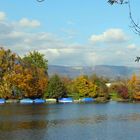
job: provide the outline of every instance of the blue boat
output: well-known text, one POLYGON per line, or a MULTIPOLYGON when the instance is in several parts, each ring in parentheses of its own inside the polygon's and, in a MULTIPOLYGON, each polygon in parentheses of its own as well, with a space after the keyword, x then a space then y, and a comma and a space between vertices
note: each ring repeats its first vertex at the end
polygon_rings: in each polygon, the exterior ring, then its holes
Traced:
POLYGON ((95 100, 92 98, 88 97, 87 98, 83 98, 82 97, 81 102, 93 102, 95 100))
POLYGON ((0 104, 4 104, 6 101, 6 100, 1 98, 0 100, 0 104))
POLYGON ((20 103, 25 104, 29 104, 33 103, 33 100, 28 98, 24 99, 22 99, 21 98, 20 103))
POLYGON ((45 100, 37 98, 37 99, 34 100, 34 103, 39 104, 45 103, 45 100))
POLYGON ((61 98, 57 101, 60 103, 72 103, 73 101, 73 99, 71 98, 61 98))

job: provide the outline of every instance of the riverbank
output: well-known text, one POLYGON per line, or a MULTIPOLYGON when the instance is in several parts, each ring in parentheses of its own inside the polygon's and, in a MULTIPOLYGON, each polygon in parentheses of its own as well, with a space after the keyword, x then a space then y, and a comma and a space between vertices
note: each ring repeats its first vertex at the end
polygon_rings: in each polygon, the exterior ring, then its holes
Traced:
POLYGON ((108 100, 102 97, 98 98, 94 98, 96 99, 90 98, 83 98, 75 100, 71 98, 62 98, 61 100, 51 99, 35 99, 33 100, 29 98, 25 99, 10 99, 6 100, 4 99, 0 99, 0 104, 50 104, 65 103, 63 104, 68 103, 76 104, 81 103, 107 103, 111 102, 130 103, 140 103, 140 101, 138 101, 122 99, 119 98, 114 100, 115 99, 108 99, 108 100))

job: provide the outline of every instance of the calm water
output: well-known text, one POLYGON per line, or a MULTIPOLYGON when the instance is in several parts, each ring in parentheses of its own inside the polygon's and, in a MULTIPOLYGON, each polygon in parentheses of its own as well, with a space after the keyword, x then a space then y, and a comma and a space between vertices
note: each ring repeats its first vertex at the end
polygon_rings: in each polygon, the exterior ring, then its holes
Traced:
POLYGON ((115 103, 111 102, 106 104, 60 104, 46 105, 48 104, 42 105, 21 105, 17 104, 9 105, 8 104, 4 105, 0 105, 0 140, 120 140, 140 140, 140 104, 133 104, 115 103))

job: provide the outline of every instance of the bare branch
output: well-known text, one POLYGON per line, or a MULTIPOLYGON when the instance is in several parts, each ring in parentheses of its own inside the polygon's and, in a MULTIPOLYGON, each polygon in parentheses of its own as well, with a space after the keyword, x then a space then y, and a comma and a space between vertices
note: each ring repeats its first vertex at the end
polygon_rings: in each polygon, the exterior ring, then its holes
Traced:
POLYGON ((108 3, 112 5, 116 3, 117 4, 127 4, 128 2, 129 1, 121 0, 108 0, 108 3))
POLYGON ((133 30, 134 30, 136 34, 140 35, 140 27, 139 23, 136 23, 133 18, 131 10, 131 7, 130 0, 128 0, 128 5, 129 11, 129 15, 131 22, 132 26, 131 26, 133 30))
POLYGON ((131 24, 131 26, 130 26, 135 34, 138 34, 140 37, 140 24, 135 22, 135 21, 132 15, 131 5, 130 0, 108 0, 108 3, 112 4, 110 5, 117 4, 128 4, 129 16, 131 24))
POLYGON ((42 2, 46 0, 44 0, 35 0, 38 2, 42 2))

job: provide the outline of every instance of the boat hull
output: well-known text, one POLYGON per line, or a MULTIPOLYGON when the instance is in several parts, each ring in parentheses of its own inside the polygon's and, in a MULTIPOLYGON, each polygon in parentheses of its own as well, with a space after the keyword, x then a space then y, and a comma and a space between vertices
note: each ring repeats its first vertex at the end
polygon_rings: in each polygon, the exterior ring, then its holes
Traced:
POLYGON ((73 103, 73 99, 71 98, 62 98, 57 101, 60 103, 73 103))
POLYGON ((36 99, 35 98, 34 103, 39 104, 45 103, 45 100, 41 99, 36 99))
POLYGON ((0 99, 0 104, 4 104, 6 101, 5 99, 0 99))
POLYGON ((33 102, 33 100, 29 99, 24 99, 20 100, 20 103, 23 104, 32 104, 33 102))

